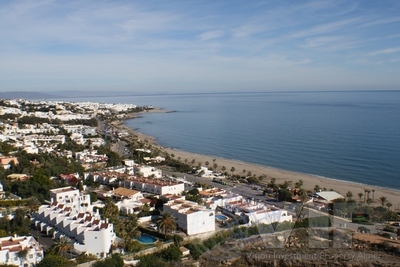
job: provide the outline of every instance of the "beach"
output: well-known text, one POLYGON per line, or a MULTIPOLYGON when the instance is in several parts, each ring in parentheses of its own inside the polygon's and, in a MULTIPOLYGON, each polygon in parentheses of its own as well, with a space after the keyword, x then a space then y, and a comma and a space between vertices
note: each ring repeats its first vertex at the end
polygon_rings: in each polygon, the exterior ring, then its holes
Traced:
MULTIPOLYGON (((369 185, 334 179, 334 177, 330 178, 322 177, 310 174, 295 172, 256 164, 217 157, 210 155, 204 155, 186 151, 178 150, 173 148, 163 147, 159 146, 154 137, 140 133, 125 125, 123 121, 118 121, 114 126, 129 132, 134 136, 143 141, 147 140, 148 144, 159 147, 164 151, 170 154, 174 154, 174 158, 183 161, 187 159, 188 164, 195 160, 194 166, 197 166, 200 162, 204 167, 207 160, 211 168, 215 162, 218 166, 217 169, 219 172, 224 165, 227 172, 230 173, 233 166, 235 170, 234 174, 242 175, 243 170, 249 171, 257 176, 266 175, 261 183, 268 183, 274 177, 277 184, 287 181, 292 181, 292 186, 301 179, 303 182, 303 187, 307 190, 313 190, 316 185, 327 190, 333 190, 344 196, 350 191, 353 195, 352 199, 359 201, 359 193, 363 194, 361 201, 364 201, 365 190, 370 190, 369 198, 373 199, 376 205, 380 205, 381 201, 378 199, 382 196, 386 197, 388 202, 392 204, 391 210, 400 209, 400 191, 394 190, 387 188, 369 185)), ((148 112, 169 112, 161 109, 156 109, 148 112)), ((140 113, 129 117, 129 119, 140 116, 140 113)), ((384 180, 381 185, 384 186, 384 180)))

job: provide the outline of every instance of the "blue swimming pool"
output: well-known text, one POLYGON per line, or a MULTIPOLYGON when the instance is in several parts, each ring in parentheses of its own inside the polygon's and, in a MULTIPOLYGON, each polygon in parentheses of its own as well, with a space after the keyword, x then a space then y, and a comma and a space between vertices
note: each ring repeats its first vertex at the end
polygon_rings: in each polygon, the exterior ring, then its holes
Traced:
POLYGON ((154 237, 147 234, 143 234, 142 232, 141 236, 136 238, 136 241, 137 239, 140 243, 147 244, 152 244, 157 241, 157 238, 154 237))
POLYGON ((227 221, 228 219, 228 217, 224 215, 218 214, 214 216, 216 217, 215 218, 218 220, 223 221, 227 221))

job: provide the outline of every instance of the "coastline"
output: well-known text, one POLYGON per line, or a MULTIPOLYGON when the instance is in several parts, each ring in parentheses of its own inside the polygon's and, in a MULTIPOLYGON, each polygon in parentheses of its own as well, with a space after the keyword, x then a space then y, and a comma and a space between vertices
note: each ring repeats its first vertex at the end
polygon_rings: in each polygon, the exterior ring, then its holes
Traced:
POLYGON ((392 210, 400 209, 400 191, 388 188, 364 184, 311 174, 296 172, 242 161, 217 157, 210 155, 205 155, 192 152, 175 149, 176 148, 163 147, 159 145, 154 137, 138 132, 126 125, 124 121, 138 117, 149 112, 172 112, 161 109, 155 109, 150 111, 137 113, 118 121, 114 126, 129 132, 134 136, 141 140, 146 140, 150 144, 157 147, 170 154, 174 154, 176 159, 180 157, 182 161, 186 159, 190 162, 194 159, 196 165, 200 162, 204 167, 207 160, 211 167, 215 162, 218 165, 217 170, 221 170, 221 166, 225 166, 227 172, 230 173, 231 167, 235 168, 235 174, 241 174, 243 170, 250 171, 258 176, 261 175, 267 175, 261 183, 266 183, 270 182, 271 178, 275 178, 277 184, 287 181, 292 181, 293 185, 301 179, 303 182, 303 187, 308 190, 312 190, 317 185, 328 190, 332 189, 345 197, 348 191, 352 192, 354 200, 359 201, 358 192, 363 194, 361 200, 364 200, 365 190, 375 190, 374 194, 370 193, 370 199, 374 198, 374 202, 380 205, 380 196, 386 197, 388 202, 392 203, 392 210))

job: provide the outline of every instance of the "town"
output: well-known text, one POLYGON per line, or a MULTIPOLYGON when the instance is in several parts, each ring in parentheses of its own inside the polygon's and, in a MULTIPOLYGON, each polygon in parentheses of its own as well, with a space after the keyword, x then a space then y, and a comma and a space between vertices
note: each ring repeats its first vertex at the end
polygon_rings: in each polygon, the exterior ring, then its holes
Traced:
MULTIPOLYGON (((123 261, 126 265, 149 266, 145 262, 158 262, 159 266, 168 261, 196 260, 205 252, 232 239, 245 239, 255 235, 270 234, 280 231, 312 226, 317 227, 336 228, 352 237, 354 232, 365 233, 376 232, 377 225, 381 225, 380 235, 389 240, 396 240, 398 216, 384 196, 376 199, 373 191, 369 190, 359 196, 359 204, 350 191, 345 195, 317 186, 312 190, 305 190, 301 181, 278 183, 273 178, 269 181, 245 171, 240 175, 236 174, 233 166, 228 174, 226 167, 205 162, 206 166, 186 159, 180 159, 163 151, 161 147, 139 139, 132 131, 120 126, 122 121, 153 110, 153 106, 139 106, 131 104, 110 104, 86 102, 32 101, 22 99, 12 100, 2 99, 0 103, 0 164, 1 225, 0 232, 0 264, 15 266, 48 266, 45 262, 56 262, 60 265, 91 263, 95 266, 107 266, 113 261, 123 261), (370 203, 382 203, 373 207, 370 203)), ((351 241, 342 246, 351 246, 351 241)))

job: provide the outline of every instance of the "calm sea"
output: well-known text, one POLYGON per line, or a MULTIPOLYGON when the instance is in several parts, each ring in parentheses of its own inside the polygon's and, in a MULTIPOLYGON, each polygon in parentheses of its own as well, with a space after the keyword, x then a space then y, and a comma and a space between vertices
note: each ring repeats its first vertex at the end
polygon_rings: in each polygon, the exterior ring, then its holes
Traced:
MULTIPOLYGON (((176 95, 140 96, 78 99, 100 102, 121 103, 132 103, 140 105, 152 105, 177 112, 147 114, 143 117, 125 122, 128 126, 138 131, 155 137, 160 145, 193 152, 243 161, 332 178, 370 184, 400 190, 400 91, 368 92, 301 92, 267 93, 182 94, 176 95)), ((67 101, 79 101, 76 99, 67 99, 67 101)))

